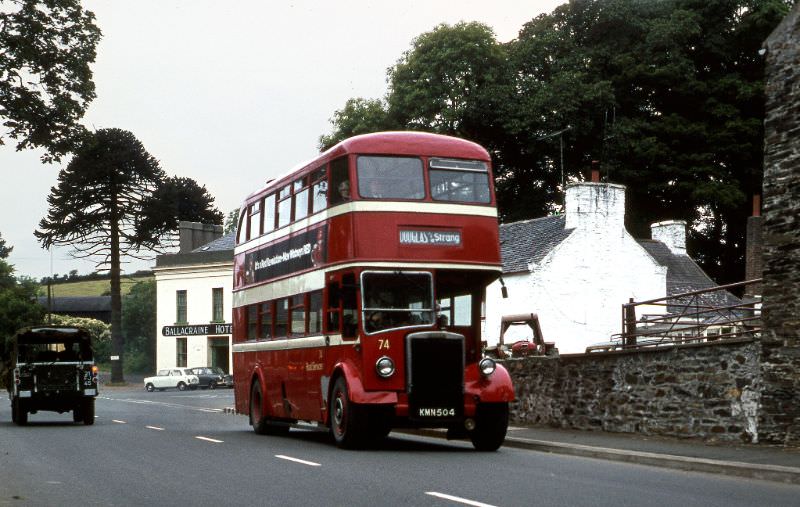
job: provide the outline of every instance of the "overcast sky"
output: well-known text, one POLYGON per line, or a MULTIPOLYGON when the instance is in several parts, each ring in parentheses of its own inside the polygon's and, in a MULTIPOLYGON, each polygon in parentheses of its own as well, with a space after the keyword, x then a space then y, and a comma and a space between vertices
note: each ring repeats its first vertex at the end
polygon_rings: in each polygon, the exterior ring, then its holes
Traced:
MULTIPOLYGON (((84 6, 94 12, 103 34, 93 68, 97 95, 83 121, 90 129, 119 128, 131 131, 170 175, 190 177, 206 187, 224 214, 239 206, 241 200, 268 180, 317 155, 318 136, 331 130, 329 119, 351 97, 380 98, 386 94, 386 72, 411 46, 412 39, 442 23, 478 20, 493 28, 499 42, 515 39, 523 24, 542 12, 550 12, 565 0, 405 0, 398 2, 358 0, 291 0, 282 2, 198 0, 85 0, 84 6)), ((42 165, 37 151, 16 152, 11 139, 0 149, 0 170, 4 181, 0 188, 0 234, 14 249, 9 259, 18 274, 38 278, 55 273, 63 275, 76 268, 81 275, 94 271, 93 263, 72 258, 68 249, 41 250, 32 233, 47 212, 47 197, 62 164, 42 165)), ((155 261, 127 264, 125 272, 151 268, 155 261)))

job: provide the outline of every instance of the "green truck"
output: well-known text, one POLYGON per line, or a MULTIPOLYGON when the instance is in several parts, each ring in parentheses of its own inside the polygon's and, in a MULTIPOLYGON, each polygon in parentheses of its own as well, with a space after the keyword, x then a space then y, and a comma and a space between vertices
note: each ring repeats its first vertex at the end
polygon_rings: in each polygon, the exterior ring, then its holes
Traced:
POLYGON ((72 412, 74 422, 89 425, 94 424, 95 400, 98 393, 97 367, 94 362, 91 338, 89 332, 82 328, 61 326, 40 326, 20 329, 11 339, 7 347, 6 384, 12 408, 12 421, 19 426, 27 424, 29 415, 39 411, 72 412))

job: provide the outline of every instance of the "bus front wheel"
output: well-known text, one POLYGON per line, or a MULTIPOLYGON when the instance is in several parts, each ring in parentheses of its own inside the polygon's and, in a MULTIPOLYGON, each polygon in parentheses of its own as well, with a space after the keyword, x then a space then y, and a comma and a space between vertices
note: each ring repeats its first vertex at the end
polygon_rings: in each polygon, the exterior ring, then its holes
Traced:
POLYGON ((507 432, 509 416, 509 407, 508 403, 486 403, 478 405, 475 420, 476 425, 469 435, 475 449, 479 451, 496 451, 503 443, 507 432))
POLYGON ((357 405, 352 403, 349 399, 345 378, 340 376, 334 384, 330 400, 330 430, 337 446, 351 449, 363 446, 365 439, 364 415, 357 405))

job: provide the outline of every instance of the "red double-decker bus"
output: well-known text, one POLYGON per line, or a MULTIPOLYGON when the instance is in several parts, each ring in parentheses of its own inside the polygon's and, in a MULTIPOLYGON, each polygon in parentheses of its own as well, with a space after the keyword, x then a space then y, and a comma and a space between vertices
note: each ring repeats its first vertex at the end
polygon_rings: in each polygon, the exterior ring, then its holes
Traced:
POLYGON ((508 405, 514 396, 510 377, 503 367, 482 356, 480 316, 484 288, 501 274, 497 217, 489 155, 480 145, 460 139, 427 133, 391 132, 357 136, 342 142, 248 197, 241 210, 235 252, 233 303, 233 353, 236 411, 248 415, 256 433, 285 433, 293 423, 311 421, 328 428, 339 447, 359 447, 400 427, 446 427, 452 437, 469 437, 477 450, 495 450, 503 443, 508 425, 508 405))

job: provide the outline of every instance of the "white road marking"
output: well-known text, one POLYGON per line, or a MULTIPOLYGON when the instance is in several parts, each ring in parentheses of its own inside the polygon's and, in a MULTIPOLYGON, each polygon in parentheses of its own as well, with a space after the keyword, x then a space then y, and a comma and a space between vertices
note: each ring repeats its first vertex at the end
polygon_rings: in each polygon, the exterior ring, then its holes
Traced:
POLYGON ((318 463, 317 463, 300 459, 287 456, 283 455, 275 455, 277 458, 286 460, 303 464, 310 466, 322 466, 318 463))
POLYGON ((218 413, 223 412, 224 409, 203 407, 196 407, 188 405, 164 402, 150 400, 132 399, 121 399, 106 397, 100 397, 112 401, 149 405, 155 405, 192 410, 197 411, 218 413))
POLYGON ((165 428, 154 426, 147 425, 146 428, 154 430, 163 431, 165 430, 165 428))
POLYGON ((438 492, 426 492, 427 495, 433 496, 456 502, 462 503, 468 505, 478 507, 496 507, 494 505, 479 502, 438 492))
POLYGON ((113 419, 112 418, 112 422, 120 424, 127 424, 126 421, 119 420, 113 419))
POLYGON ((210 442, 215 443, 223 443, 224 441, 211 438, 207 437, 199 436, 195 436, 195 438, 201 440, 210 442))

